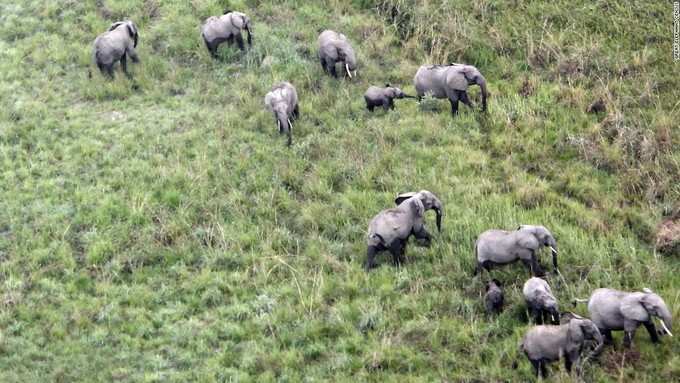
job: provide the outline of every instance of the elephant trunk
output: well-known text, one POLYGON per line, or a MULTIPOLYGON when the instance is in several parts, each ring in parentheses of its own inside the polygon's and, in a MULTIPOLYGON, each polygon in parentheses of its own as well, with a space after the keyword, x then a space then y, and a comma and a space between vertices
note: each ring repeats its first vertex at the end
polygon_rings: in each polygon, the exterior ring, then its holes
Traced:
POLYGON ((482 111, 486 111, 487 109, 487 103, 488 91, 486 82, 484 78, 480 76, 480 77, 477 82, 480 87, 482 96, 482 111))
POLYGON ((249 46, 252 46, 252 35, 251 31, 250 26, 251 25, 247 24, 245 25, 245 29, 247 33, 247 41, 249 46))
POLYGON ((436 224, 439 232, 441 233, 441 226, 442 216, 442 212, 441 208, 435 208, 436 216, 436 224))
POLYGON ((405 94, 400 98, 408 98, 415 99, 418 97, 411 95, 405 94))
POLYGON ((594 337, 596 342, 596 346, 593 350, 590 355, 595 356, 599 355, 603 349, 604 343, 602 335, 598 331, 595 335, 594 337))

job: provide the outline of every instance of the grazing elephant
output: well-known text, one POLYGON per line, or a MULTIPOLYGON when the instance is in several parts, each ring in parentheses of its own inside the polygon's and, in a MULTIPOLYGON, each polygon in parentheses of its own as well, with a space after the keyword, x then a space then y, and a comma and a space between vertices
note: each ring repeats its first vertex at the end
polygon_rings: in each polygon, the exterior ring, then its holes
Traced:
POLYGON ((516 231, 490 230, 481 233, 475 244, 475 252, 477 263, 474 275, 484 268, 489 271, 494 264, 509 264, 521 259, 530 269, 534 276, 540 276, 544 273, 537 260, 536 253, 542 246, 550 247, 552 254, 553 270, 558 271, 557 256, 557 246, 555 238, 545 226, 520 225, 516 231))
POLYGON ((559 319, 560 315, 557 300, 554 296, 549 285, 544 279, 533 277, 526 281, 523 287, 523 294, 528 308, 535 319, 536 323, 542 324, 548 322, 549 316, 552 324, 559 324, 559 319))
POLYGON ((273 113, 276 119, 278 128, 280 134, 286 133, 288 137, 287 145, 290 146, 292 142, 292 130, 293 126, 291 120, 296 120, 299 116, 298 96, 295 87, 288 82, 281 82, 273 86, 271 91, 267 93, 264 100, 266 109, 273 113))
POLYGON ((235 41, 243 52, 245 49, 243 38, 241 32, 244 29, 247 33, 248 45, 252 47, 252 25, 249 17, 243 13, 226 10, 223 15, 219 17, 215 16, 211 16, 206 19, 202 27, 201 34, 207 48, 213 58, 217 58, 217 50, 219 45, 226 41, 231 45, 235 41))
POLYGON ((441 202, 436 195, 429 191, 425 190, 422 190, 418 192, 410 192, 399 194, 395 199, 395 204, 398 206, 403 202, 412 197, 417 196, 423 204, 425 211, 434 210, 436 214, 436 223, 438 231, 441 232, 441 224, 443 213, 443 206, 441 202))
POLYGON ((413 98, 416 97, 405 94, 400 88, 394 87, 387 83, 384 88, 373 86, 369 87, 367 91, 365 92, 364 97, 367 109, 372 112, 375 107, 382 107, 386 110, 390 109, 394 109, 394 99, 413 98))
POLYGON ((584 344, 588 340, 593 340, 598 343, 591 355, 598 353, 602 346, 602 337, 598 329, 591 320, 572 314, 573 318, 568 323, 560 325, 541 325, 532 327, 525 335, 520 345, 520 349, 524 352, 531 363, 537 377, 547 376, 547 363, 558 361, 561 357, 565 357, 565 367, 570 373, 573 364, 579 374, 581 369, 580 362, 584 344))
POLYGON ((335 66, 338 62, 343 63, 344 68, 348 76, 352 78, 352 72, 356 75, 357 62, 355 53, 347 37, 343 34, 329 30, 325 30, 318 37, 319 50, 318 54, 323 71, 337 78, 337 74, 335 66))
POLYGON ((425 229, 424 224, 424 219, 425 207, 418 193, 414 196, 407 199, 400 203, 397 207, 383 210, 370 221, 368 231, 368 238, 367 259, 365 265, 367 271, 375 266, 374 262, 376 254, 381 251, 388 250, 392 255, 394 265, 400 265, 403 261, 403 257, 408 239, 412 235, 421 240, 429 244, 431 236, 425 229))
POLYGON ((419 68, 414 78, 414 85, 416 89, 418 98, 421 99, 424 95, 429 94, 436 98, 448 98, 451 104, 451 110, 453 115, 458 114, 458 101, 462 102, 469 107, 473 106, 467 95, 468 86, 475 84, 479 85, 482 95, 482 111, 486 111, 487 107, 487 99, 488 93, 485 79, 476 67, 470 65, 454 64, 447 65, 424 65, 419 68))
POLYGON ((484 296, 485 306, 488 313, 501 313, 504 302, 504 294, 502 289, 502 285, 497 279, 493 279, 487 283, 486 288, 486 292, 484 296))
POLYGON ((630 348, 633 337, 640 324, 644 325, 648 332, 653 343, 658 343, 659 339, 652 318, 658 317, 665 333, 671 336, 672 316, 670 311, 661 297, 646 288, 639 292, 627 292, 605 288, 595 289, 588 301, 588 310, 593 321, 603 335, 608 344, 613 343, 611 330, 624 330, 624 347, 630 348))
POLYGON ((123 72, 129 77, 130 75, 127 70, 127 64, 126 59, 128 55, 133 62, 139 62, 139 58, 135 50, 137 45, 139 36, 137 26, 131 21, 121 21, 113 24, 109 27, 108 31, 101 34, 95 39, 93 57, 95 62, 101 73, 106 73, 110 78, 114 78, 113 67, 116 61, 120 61, 123 72))

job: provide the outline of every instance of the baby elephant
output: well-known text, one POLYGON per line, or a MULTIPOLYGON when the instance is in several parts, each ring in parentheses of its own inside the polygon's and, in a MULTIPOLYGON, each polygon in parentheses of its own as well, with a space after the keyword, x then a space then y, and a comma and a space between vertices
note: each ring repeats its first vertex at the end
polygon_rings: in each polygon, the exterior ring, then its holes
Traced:
POLYGON ((372 112, 375 107, 382 107, 386 110, 390 109, 394 109, 394 99, 413 98, 417 98, 414 96, 406 95, 400 88, 394 87, 387 83, 384 88, 373 86, 369 87, 367 91, 365 92, 364 97, 367 109, 372 112))
MULTIPOLYGON (((423 200, 427 200, 431 197, 418 192, 403 200, 398 196, 396 202, 398 206, 394 208, 383 210, 370 221, 368 231, 368 238, 367 259, 365 265, 367 271, 375 266, 375 258, 378 252, 388 250, 392 255, 394 265, 400 265, 403 261, 403 257, 408 239, 412 235, 429 245, 431 236, 424 228, 424 215, 426 208, 423 200)), ((441 213, 441 205, 437 198, 438 207, 431 207, 438 211, 438 226, 440 229, 441 213)), ((435 202, 427 202, 433 206, 435 202)))
POLYGON ((487 283, 486 288, 486 292, 484 296, 485 305, 486 309, 489 314, 496 314, 501 313, 504 302, 504 294, 502 289, 502 285, 497 279, 493 279, 487 283))
POLYGON ((536 323, 547 323, 549 316, 552 324, 559 324, 559 317, 560 317, 557 300, 552 293, 550 287, 546 281, 541 278, 533 277, 525 282, 523 289, 523 294, 528 308, 535 319, 536 323))
POLYGON ((220 44, 226 41, 230 44, 236 42, 241 50, 245 50, 244 42, 241 32, 243 30, 247 31, 248 45, 252 47, 252 38, 251 34, 252 28, 250 19, 244 13, 238 12, 234 12, 227 10, 221 17, 213 16, 206 19, 202 27, 201 34, 207 48, 213 58, 217 58, 217 50, 220 44))
POLYGON ((572 314, 573 318, 568 323, 557 326, 553 325, 543 325, 535 326, 528 331, 522 341, 520 348, 525 354, 531 363, 537 377, 548 375, 547 364, 558 360, 564 356, 566 369, 571 372, 572 365, 576 365, 577 373, 581 371, 580 361, 584 343, 588 340, 595 340, 598 344, 592 354, 598 353, 602 346, 602 336, 591 320, 572 314))
POLYGON ((273 86, 271 91, 267 93, 264 100, 266 109, 274 114, 280 134, 286 133, 288 137, 287 145, 290 146, 292 142, 292 124, 291 119, 296 120, 299 116, 298 96, 295 87, 288 82, 281 82, 273 86))
POLYGON ((113 24, 109 27, 108 31, 101 34, 95 39, 93 57, 95 62, 101 73, 106 73, 110 78, 114 78, 113 67, 116 61, 120 61, 123 72, 129 77, 130 75, 127 70, 127 64, 126 59, 128 55, 133 62, 140 62, 135 49, 137 45, 139 36, 136 25, 131 21, 121 21, 113 24))
POLYGON ((661 297, 646 288, 639 292, 627 292, 605 288, 600 288, 593 292, 588 301, 588 310, 592 319, 604 336, 607 343, 613 343, 611 330, 624 330, 624 346, 629 349, 635 333, 640 324, 644 325, 653 343, 659 342, 656 329, 652 319, 658 317, 665 333, 671 336, 672 316, 670 311, 661 297))
POLYGON ((553 269, 557 272, 557 247, 556 240, 548 229, 543 226, 521 225, 515 231, 495 230, 487 230, 480 235, 475 243, 475 253, 477 264, 474 274, 475 275, 484 268, 488 271, 495 264, 508 264, 520 260, 530 268, 533 276, 539 276, 545 274, 537 260, 536 253, 543 246, 549 247, 552 252, 553 269))

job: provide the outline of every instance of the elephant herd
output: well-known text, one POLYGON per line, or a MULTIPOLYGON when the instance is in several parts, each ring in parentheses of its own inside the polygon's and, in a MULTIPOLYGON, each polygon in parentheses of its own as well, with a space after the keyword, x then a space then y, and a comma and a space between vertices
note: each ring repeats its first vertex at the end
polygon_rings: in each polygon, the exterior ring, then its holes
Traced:
MULTIPOLYGON (((627 292, 603 288, 594 291, 587 301, 590 320, 571 313, 560 314, 558 302, 551 290, 537 256, 541 248, 548 247, 552 254, 553 272, 559 273, 557 259, 557 243, 551 232, 543 226, 521 225, 515 230, 487 230, 479 235, 474 247, 475 265, 474 275, 494 267, 521 261, 529 268, 532 276, 524 285, 522 290, 528 310, 537 324, 526 333, 520 347, 530 361, 537 376, 547 374, 546 364, 564 358, 567 371, 575 364, 578 372, 581 358, 587 341, 593 340, 597 345, 591 354, 596 356, 605 344, 613 342, 611 331, 624 330, 624 347, 630 347, 636 329, 643 324, 654 344, 660 341, 658 335, 671 334, 671 313, 662 298, 648 289, 637 292, 627 292), (653 317, 659 318, 663 331, 656 332, 653 317)), ((425 227, 424 216, 428 210, 435 210, 437 230, 441 232, 443 205, 437 196, 428 190, 399 194, 394 201, 397 206, 383 210, 371 219, 368 227, 366 260, 364 266, 367 271, 375 267, 378 254, 384 251, 390 252, 394 265, 402 265, 408 240, 412 235, 421 245, 428 246, 432 237, 425 227)), ((488 93, 485 79, 475 66, 452 63, 445 65, 423 65, 417 70, 413 82, 418 96, 406 95, 401 89, 388 84, 384 87, 371 86, 364 94, 367 109, 372 112, 375 107, 394 109, 394 99, 411 98, 422 99, 425 95, 450 100, 452 114, 457 114, 459 101, 472 108, 467 92, 468 85, 479 85, 482 97, 482 111, 486 111, 488 93)), ((121 21, 113 24, 95 40, 93 59, 100 71, 113 78, 113 65, 119 61, 124 73, 129 76, 126 64, 127 56, 134 62, 140 61, 136 52, 139 35, 136 25, 131 21, 121 21)), ((252 26, 250 18, 241 12, 226 11, 222 16, 210 16, 201 27, 201 35, 210 54, 215 58, 218 47, 224 42, 236 43, 241 50, 246 49, 241 31, 247 32, 248 46, 252 45, 252 26)), ((356 76, 357 58, 348 38, 341 33, 325 30, 318 37, 318 55, 323 71, 338 78, 337 63, 350 79, 356 76)), ((273 86, 264 99, 266 109, 274 115, 279 133, 287 135, 288 146, 292 141, 292 122, 299 118, 298 92, 290 82, 282 82, 273 86)), ((504 296, 501 282, 495 278, 488 282, 484 296, 484 305, 489 312, 498 313, 503 309, 504 296)))

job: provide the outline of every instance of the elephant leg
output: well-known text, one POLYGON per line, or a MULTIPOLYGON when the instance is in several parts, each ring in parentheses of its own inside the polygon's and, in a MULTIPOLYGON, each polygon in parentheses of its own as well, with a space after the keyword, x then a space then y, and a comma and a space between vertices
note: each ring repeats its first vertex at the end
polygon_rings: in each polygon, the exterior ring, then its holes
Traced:
POLYGON ((389 104, 388 104, 390 109, 394 110, 395 106, 393 99, 389 99, 389 104))
POLYGON ((449 99, 451 106, 451 112, 454 116, 458 114, 458 99, 457 95, 451 95, 449 98, 449 99))
POLYGON ((467 106, 471 108, 473 108, 473 105, 469 99, 467 94, 466 91, 458 91, 458 95, 461 102, 467 106))
POLYGON ((385 111, 388 111, 390 108, 389 100, 388 99, 384 99, 383 101, 382 99, 382 106, 385 111))
POLYGON ((234 36, 236 42, 238 46, 241 51, 245 51, 245 47, 243 38, 241 33, 239 33, 234 36))
POLYGON ((393 264, 396 266, 401 266, 405 240, 395 240, 391 245, 389 249, 389 251, 391 254, 393 258, 393 264))
POLYGON ((530 269, 533 276, 538 277, 544 276, 545 274, 537 259, 536 255, 534 251, 532 251, 531 257, 529 261, 530 269))
POLYGON ((610 329, 599 329, 600 333, 603 335, 604 339, 604 344, 608 345, 612 345, 614 343, 611 331, 610 329))
POLYGON ((659 343, 659 338, 654 324, 651 320, 647 322, 644 322, 643 324, 650 336, 651 341, 654 343, 659 343))
POLYGON ((322 71, 323 69, 324 73, 328 73, 328 69, 325 61, 324 58, 320 57, 319 59, 321 67, 322 65, 322 71))
POLYGON ((430 246, 431 241, 431 237, 429 233, 426 230, 424 226, 422 226, 420 230, 416 232, 417 231, 413 231, 413 234, 419 242, 420 243, 422 243, 422 245, 427 247, 430 246))
POLYGON ((629 349, 631 348, 632 340, 634 337, 634 335, 635 331, 624 331, 624 335, 623 344, 625 348, 629 349))
POLYGON ((129 79, 131 76, 127 69, 127 59, 126 54, 123 54, 123 55, 120 60, 122 71, 129 79))
POLYGON ((540 364, 540 360, 536 360, 530 359, 530 361, 534 370, 536 377, 540 377, 540 369, 541 371, 540 364))
POLYGON ((564 360, 565 367, 568 372, 571 372, 572 368, 572 362, 571 358, 567 355, 564 360))
POLYGON ((113 68, 114 70, 114 64, 112 63, 106 66, 106 71, 108 75, 111 79, 114 79, 115 77, 113 68))
POLYGON ((331 65, 329 62, 329 72, 334 78, 338 78, 338 76, 336 70, 336 66, 334 62, 331 65))
POLYGON ((367 249, 367 258, 364 267, 366 271, 371 271, 369 270, 375 267, 375 258, 378 252, 382 250, 382 246, 374 246, 370 245, 367 249))
POLYGON ((297 103, 294 107, 292 115, 293 119, 296 120, 299 118, 299 106, 297 103))
POLYGON ((374 105, 370 104, 367 104, 367 110, 370 110, 368 111, 373 112, 374 110, 374 105))
POLYGON ((545 360, 541 360, 540 364, 541 372, 541 376, 542 378, 546 378, 548 375, 548 373, 547 364, 545 360))

